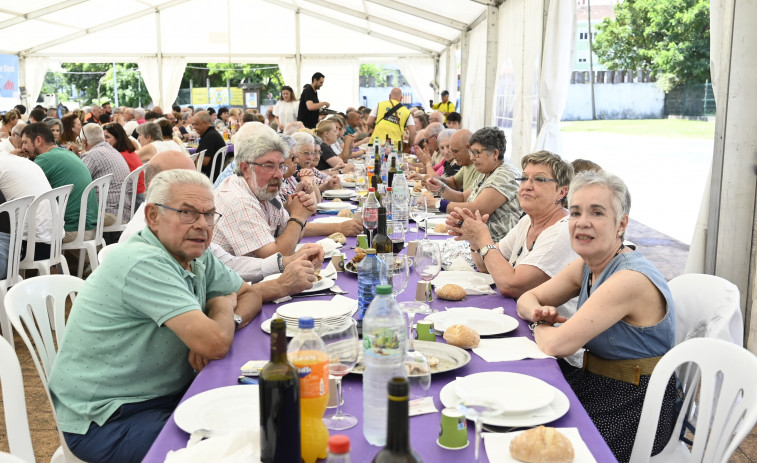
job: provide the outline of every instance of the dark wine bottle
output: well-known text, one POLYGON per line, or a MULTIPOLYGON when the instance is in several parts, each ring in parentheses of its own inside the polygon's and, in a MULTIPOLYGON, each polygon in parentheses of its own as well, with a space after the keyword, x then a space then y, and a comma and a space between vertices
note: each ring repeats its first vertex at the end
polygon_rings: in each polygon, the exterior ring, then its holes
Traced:
POLYGON ((276 319, 271 323, 271 358, 261 371, 259 377, 259 397, 261 448, 261 463, 280 463, 299 462, 301 458, 300 431, 300 395, 299 378, 295 367, 288 361, 287 352, 286 326, 284 320, 276 319))
POLYGON ((382 206, 378 208, 378 224, 375 236, 373 238, 371 246, 376 249, 376 253, 379 258, 387 254, 391 255, 393 246, 392 241, 387 234, 387 229, 386 208, 382 206))
POLYGON ((388 185, 391 186, 393 181, 394 176, 397 172, 396 161, 396 155, 392 155, 391 160, 390 167, 388 171, 388 175, 387 179, 388 181, 388 185))
POLYGON ((418 463, 423 462, 416 452, 410 447, 409 436, 409 385, 406 378, 394 377, 388 384, 388 400, 387 437, 386 446, 373 458, 373 463, 418 463))
POLYGON ((376 197, 380 204, 382 201, 382 196, 379 192, 378 184, 380 183, 380 176, 378 175, 374 175, 371 180, 371 187, 375 190, 374 192, 376 197))

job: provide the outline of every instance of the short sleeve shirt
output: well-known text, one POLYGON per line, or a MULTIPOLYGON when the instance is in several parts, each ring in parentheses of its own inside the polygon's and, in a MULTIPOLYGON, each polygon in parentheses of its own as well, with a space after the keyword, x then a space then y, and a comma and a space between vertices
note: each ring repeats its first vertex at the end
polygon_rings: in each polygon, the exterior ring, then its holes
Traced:
POLYGON ((476 167, 472 164, 468 164, 470 165, 460 167, 458 171, 454 176, 455 179, 458 185, 462 184, 464 191, 473 187, 480 179, 483 175, 474 168, 476 167))
POLYGON ((331 166, 327 162, 328 159, 338 156, 333 150, 330 146, 325 143, 321 143, 321 154, 319 162, 316 168, 319 170, 327 170, 331 168, 331 166))
POLYGON ((243 283, 240 277, 225 266, 208 250, 191 263, 191 271, 184 269, 169 253, 148 227, 114 250, 95 272, 86 280, 74 303, 63 340, 50 376, 50 387, 61 431, 85 434, 92 422, 102 425, 123 404, 140 402, 179 393, 194 379, 194 373, 187 359, 188 348, 175 333, 163 325, 171 318, 193 310, 204 310, 208 299, 238 291, 243 283))
POLYGON ((496 242, 503 238, 518 222, 522 213, 517 196, 519 188, 518 182, 516 180, 520 175, 519 171, 506 161, 502 161, 504 162, 489 175, 481 180, 472 187, 468 201, 473 202, 481 192, 488 188, 493 188, 507 198, 507 201, 490 214, 487 224, 489 228, 492 239, 496 242))
POLYGON ((299 107, 297 113, 297 120, 303 122, 306 128, 314 129, 318 123, 319 111, 317 110, 312 111, 307 109, 307 101, 311 101, 314 103, 319 103, 319 101, 317 93, 310 84, 306 84, 304 87, 300 97, 299 107))
MULTIPOLYGON (((109 174, 113 174, 107 196, 106 212, 117 215, 120 198, 120 193, 123 183, 130 172, 129 166, 124 158, 118 151, 105 141, 102 141, 94 146, 82 156, 82 160, 89 170, 93 179, 97 179, 109 174)), ((132 194, 131 187, 127 187, 123 215, 123 219, 128 221, 131 217, 131 198, 132 194)))
POLYGON ((225 179, 214 192, 216 209, 224 216, 216 225, 212 240, 232 255, 241 256, 250 253, 274 241, 279 234, 286 226, 289 215, 278 199, 262 202, 255 197, 243 177, 234 175, 225 179))

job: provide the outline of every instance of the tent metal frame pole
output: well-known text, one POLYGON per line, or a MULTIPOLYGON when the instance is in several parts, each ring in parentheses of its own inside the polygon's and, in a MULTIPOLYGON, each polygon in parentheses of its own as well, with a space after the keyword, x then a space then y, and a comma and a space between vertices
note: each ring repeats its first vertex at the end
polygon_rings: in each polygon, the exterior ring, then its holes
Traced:
POLYGON ((460 105, 459 111, 462 115, 465 108, 466 88, 467 78, 468 80, 467 69, 469 58, 469 47, 470 43, 469 36, 469 32, 466 30, 461 33, 461 60, 460 105))
POLYGON ((87 1, 89 0, 68 0, 61 2, 24 14, 20 14, 13 18, 0 22, 0 30, 23 22, 28 20, 37 19, 50 14, 87 1))
POLYGON ((485 126, 489 126, 493 125, 493 107, 497 75, 498 35, 498 7, 489 5, 486 12, 486 25, 487 29, 486 48, 485 88, 484 109, 484 122, 485 126))
POLYGON ((155 12, 156 30, 157 52, 158 77, 159 83, 159 88, 160 96, 159 101, 153 102, 153 106, 158 105, 162 108, 164 105, 162 104, 165 97, 163 86, 163 65, 162 44, 162 40, 160 18, 160 12, 159 10, 155 12))
POLYGON ((365 1, 388 8, 421 18, 425 20, 439 24, 448 27, 462 31, 468 29, 468 24, 443 16, 394 0, 365 0, 365 1))
POLYGON ((295 39, 296 49, 295 53, 296 75, 296 91, 300 91, 303 87, 301 74, 302 68, 301 41, 301 32, 300 13, 299 8, 295 13, 295 39))

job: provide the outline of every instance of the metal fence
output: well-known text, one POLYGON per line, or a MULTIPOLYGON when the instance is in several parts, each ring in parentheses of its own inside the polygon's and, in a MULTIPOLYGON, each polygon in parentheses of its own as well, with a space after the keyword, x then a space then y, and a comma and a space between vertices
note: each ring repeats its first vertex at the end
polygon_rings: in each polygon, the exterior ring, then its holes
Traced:
POLYGON ((674 115, 680 116, 697 117, 714 116, 716 112, 716 107, 713 89, 710 82, 703 83, 689 83, 679 86, 667 93, 665 97, 664 112, 665 116, 674 115))

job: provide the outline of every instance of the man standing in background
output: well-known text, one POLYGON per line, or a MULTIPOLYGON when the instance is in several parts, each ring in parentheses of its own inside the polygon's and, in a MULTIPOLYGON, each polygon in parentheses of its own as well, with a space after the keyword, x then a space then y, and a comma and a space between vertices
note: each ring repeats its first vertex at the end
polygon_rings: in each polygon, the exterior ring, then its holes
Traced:
POLYGON ((319 121, 319 110, 324 107, 328 108, 331 105, 327 102, 319 102, 317 92, 323 85, 325 77, 322 73, 316 72, 312 77, 311 84, 306 84, 303 88, 302 94, 301 94, 297 120, 302 122, 308 129, 314 129, 319 121))

